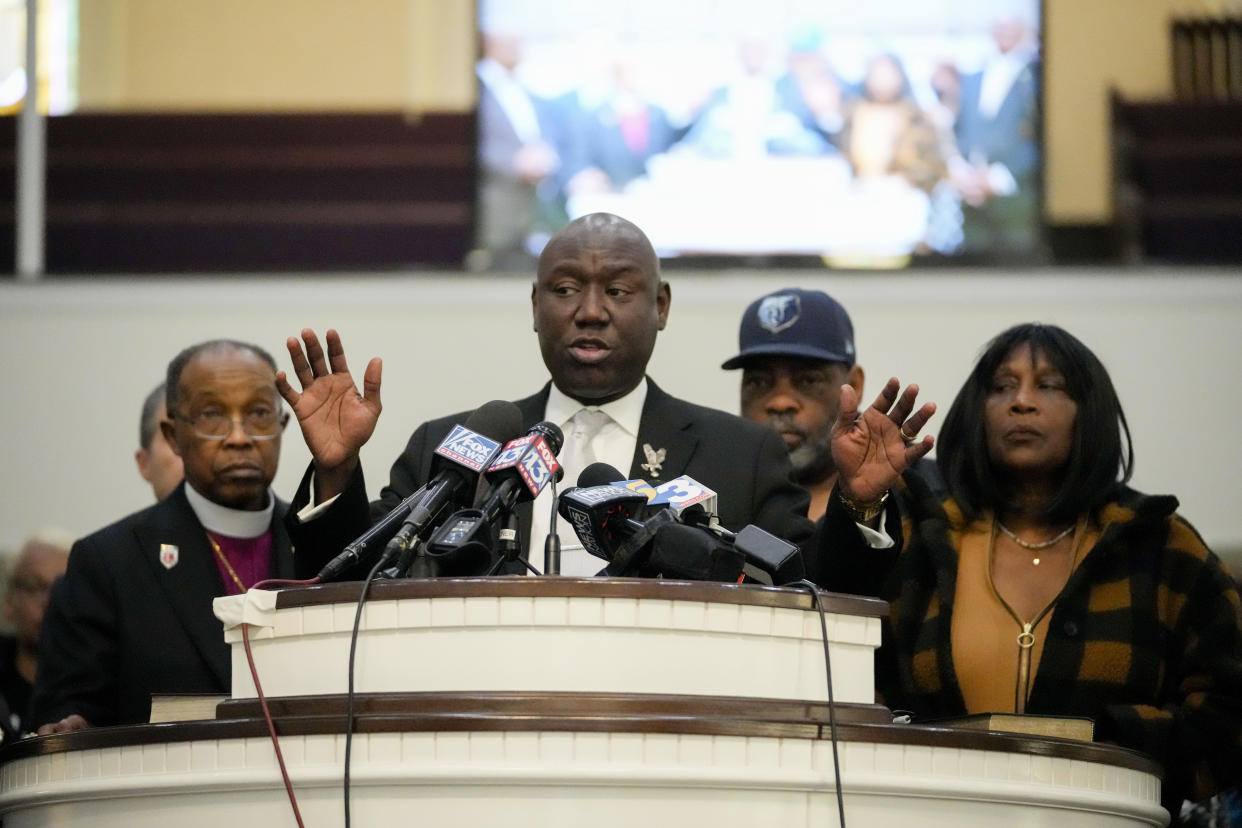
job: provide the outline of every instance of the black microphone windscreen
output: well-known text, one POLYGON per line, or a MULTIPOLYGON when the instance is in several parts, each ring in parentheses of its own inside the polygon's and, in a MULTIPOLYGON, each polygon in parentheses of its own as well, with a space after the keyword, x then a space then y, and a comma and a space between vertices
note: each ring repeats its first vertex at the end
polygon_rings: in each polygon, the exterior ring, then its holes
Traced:
POLYGON ((478 434, 503 444, 519 436, 523 430, 523 418, 520 410, 512 401, 492 400, 482 405, 470 413, 463 425, 478 434))
POLYGON ((577 483, 578 487, 586 488, 614 483, 626 480, 625 476, 615 468, 606 463, 598 462, 589 465, 580 473, 577 483))
POLYGON ((678 515, 679 518, 684 524, 705 528, 709 526, 711 516, 705 509, 701 503, 696 503, 680 511, 678 515))
POLYGON ((563 445, 564 439, 563 432, 556 424, 549 421, 541 421, 530 428, 528 433, 541 435, 554 455, 559 453, 563 445))

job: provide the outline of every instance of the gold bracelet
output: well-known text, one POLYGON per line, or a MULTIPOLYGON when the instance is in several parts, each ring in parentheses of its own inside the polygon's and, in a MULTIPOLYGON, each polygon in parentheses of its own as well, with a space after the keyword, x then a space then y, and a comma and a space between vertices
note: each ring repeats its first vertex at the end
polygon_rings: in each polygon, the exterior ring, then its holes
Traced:
POLYGON ((856 523, 868 524, 882 513, 889 495, 888 490, 878 499, 874 501, 863 503, 853 500, 845 495, 838 486, 837 491, 838 497, 842 505, 856 523))

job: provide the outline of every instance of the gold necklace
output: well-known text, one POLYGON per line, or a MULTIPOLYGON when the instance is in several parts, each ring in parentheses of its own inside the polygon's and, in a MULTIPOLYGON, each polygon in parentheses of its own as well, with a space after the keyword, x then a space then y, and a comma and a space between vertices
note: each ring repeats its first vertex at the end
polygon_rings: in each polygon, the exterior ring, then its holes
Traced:
POLYGON ((217 558, 225 568, 227 572, 240 591, 244 594, 247 590, 244 584, 214 538, 208 532, 207 536, 210 544, 217 558))
MULTIPOLYGON (((1021 629, 1016 638, 1019 649, 1017 680, 1015 688, 1015 713, 1024 714, 1030 689, 1031 651, 1035 643, 1034 629, 1057 602, 1064 587, 1029 621, 1023 621, 996 588, 992 570, 998 529, 1003 529, 998 520, 993 517, 987 560, 987 579, 992 592, 1005 610, 1021 629)), ((1085 534, 1086 516, 1069 529, 1073 532, 1074 542, 1066 582, 1073 573, 1079 552, 1081 541, 1085 534)))
MULTIPOLYGON (((1003 533, 1021 547, 1031 551, 1039 551, 1053 546, 1075 531, 1076 526, 1072 524, 1063 531, 1050 540, 1032 543, 1023 540, 997 520, 996 524, 1003 533)), ((1038 554, 1032 558, 1032 564, 1038 566, 1042 562, 1038 554)))

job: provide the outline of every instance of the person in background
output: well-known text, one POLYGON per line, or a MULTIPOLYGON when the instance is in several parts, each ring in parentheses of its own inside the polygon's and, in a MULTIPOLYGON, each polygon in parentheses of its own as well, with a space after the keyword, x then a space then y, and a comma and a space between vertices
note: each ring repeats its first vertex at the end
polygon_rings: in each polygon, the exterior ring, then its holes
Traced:
POLYGON ((32 721, 41 736, 94 726, 145 723, 149 718, 152 693, 228 693, 231 688, 231 655, 211 606, 215 597, 242 593, 261 580, 311 578, 328 559, 300 549, 295 557, 284 521, 288 507, 271 492, 287 418, 276 389, 274 359, 259 346, 231 340, 211 340, 186 348, 169 363, 166 382, 169 419, 160 423, 164 436, 184 462, 185 480, 165 499, 74 543, 66 574, 53 591, 44 623, 40 669, 32 703, 32 721))
POLYGON ((991 29, 995 48, 978 71, 961 77, 960 106, 955 126, 960 156, 950 164, 951 181, 962 200, 964 252, 975 254, 1029 255, 1038 251, 1040 244, 1040 124, 1038 94, 1040 68, 1035 22, 1016 14, 997 20, 991 29))
MULTIPOLYGON (((809 126, 800 117, 806 107, 789 108, 789 95, 778 96, 776 48, 771 38, 760 33, 743 36, 738 43, 738 71, 728 82, 711 93, 692 123, 680 145, 704 157, 750 160, 774 156, 814 156, 832 153, 832 144, 817 124, 809 126)), ((816 102, 830 109, 836 101, 816 102)), ((820 99, 833 97, 821 91, 815 94, 820 99)), ((781 89, 786 93, 793 93, 787 82, 781 89)))
POLYGON ((143 403, 140 420, 139 447, 135 452, 135 460, 140 474, 150 485, 157 501, 162 500, 170 494, 183 479, 183 461, 164 437, 160 424, 169 419, 165 399, 165 383, 161 382, 148 395, 143 403))
MULTIPOLYGON (((853 324, 843 305, 822 291, 788 288, 758 298, 745 310, 739 328, 739 353, 722 364, 724 370, 742 369, 740 408, 743 418, 769 425, 780 434, 788 450, 796 481, 812 495, 807 517, 817 521, 824 515, 837 475, 831 452, 831 432, 838 416, 842 385, 848 385, 861 397, 866 373, 856 361, 853 324)), ((933 462, 924 458, 916 466, 934 489, 944 488, 933 462)))
POLYGON ((479 79, 478 123, 480 156, 478 245, 489 254, 490 266, 497 269, 519 269, 527 267, 537 253, 530 249, 535 232, 551 219, 543 214, 559 196, 549 192, 560 189, 555 177, 563 162, 556 148, 557 125, 547 103, 531 93, 516 75, 522 59, 522 38, 520 33, 496 30, 482 33, 482 57, 475 70, 479 79))
POLYGON ((915 99, 904 68, 896 55, 882 54, 869 61, 863 81, 861 97, 849 107, 841 144, 857 178, 863 180, 899 176, 911 186, 929 193, 947 173, 934 124, 915 99))
POLYGON ((857 90, 849 88, 836 74, 822 48, 824 39, 823 32, 813 27, 804 27, 793 33, 789 43, 786 70, 775 82, 775 94, 780 108, 794 114, 806 130, 823 138, 820 148, 825 153, 835 155, 848 101, 857 94, 857 90))
POLYGON ((751 303, 743 315, 739 330, 739 353, 722 364, 724 370, 742 369, 740 414, 747 419, 769 425, 780 434, 790 455, 795 480, 811 494, 808 517, 814 521, 824 514, 837 475, 831 453, 830 437, 838 412, 842 384, 848 384, 861 396, 865 375, 862 367, 856 364, 853 325, 845 309, 825 292, 790 288, 763 296, 751 303))
POLYGON ((46 529, 27 539, 15 557, 5 586, 3 612, 6 623, 13 631, 13 635, 0 637, 0 696, 4 707, 0 711, 0 726, 5 744, 20 738, 25 733, 32 690, 39 664, 40 632, 51 588, 64 573, 73 539, 64 529, 46 529))
POLYGON ((647 174, 647 162, 654 156, 665 152, 681 136, 681 130, 674 126, 665 110, 646 98, 641 82, 641 62, 623 45, 610 64, 610 85, 604 100, 585 117, 576 170, 566 185, 570 196, 587 193, 620 192, 631 182, 647 174))
MULTIPOLYGON (((841 533, 816 577, 827 589, 879 596, 891 602, 877 663, 877 687, 889 708, 909 710, 919 719, 997 712, 1085 716, 1095 720, 1095 738, 1144 752, 1164 766, 1163 803, 1177 823, 1183 800, 1201 800, 1242 779, 1242 603, 1231 575, 1177 510, 1176 497, 1144 495, 1127 486, 1135 459, 1125 417, 1108 372, 1090 349, 1066 331, 1053 325, 1020 324, 990 341, 953 403, 939 435, 938 461, 950 496, 941 503, 914 474, 904 474, 911 512, 902 526, 883 502, 929 437, 914 441, 926 419, 900 426, 878 406, 859 413, 854 390, 846 385, 831 447, 839 478, 827 510, 876 527, 886 511, 887 544, 861 532, 841 533)), ((897 407, 908 411, 913 401, 903 397, 897 407)))

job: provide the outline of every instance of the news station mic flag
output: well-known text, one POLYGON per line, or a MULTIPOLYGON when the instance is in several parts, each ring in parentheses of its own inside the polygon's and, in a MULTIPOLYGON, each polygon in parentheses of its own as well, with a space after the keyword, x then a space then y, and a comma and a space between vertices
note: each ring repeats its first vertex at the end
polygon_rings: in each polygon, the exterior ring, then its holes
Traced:
POLYGON ((512 514, 518 502, 534 499, 561 469, 556 457, 564 438, 556 424, 544 421, 532 426, 526 435, 509 441, 491 462, 484 474, 492 486, 477 508, 460 510, 447 519, 438 531, 431 536, 427 545, 427 557, 437 575, 478 575, 493 571, 499 538, 512 542, 505 545, 507 551, 517 552, 516 538, 506 537, 513 528, 502 525, 512 514))
POLYGON ((425 486, 408 497, 361 536, 350 544, 319 573, 321 581, 335 580, 363 559, 374 558, 369 553, 385 541, 384 556, 387 560, 399 559, 392 575, 402 575, 409 567, 411 554, 415 545, 429 535, 452 509, 470 502, 480 473, 489 465, 504 442, 520 434, 522 419, 520 410, 511 402, 496 400, 484 404, 470 414, 464 425, 456 425, 436 448, 431 478, 425 486))

